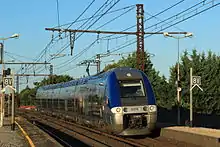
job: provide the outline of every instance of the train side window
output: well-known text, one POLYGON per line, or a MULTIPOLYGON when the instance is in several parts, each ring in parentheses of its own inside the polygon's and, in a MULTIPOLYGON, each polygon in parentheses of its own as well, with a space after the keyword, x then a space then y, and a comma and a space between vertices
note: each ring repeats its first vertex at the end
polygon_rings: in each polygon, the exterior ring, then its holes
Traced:
POLYGON ((109 106, 109 102, 108 89, 106 85, 104 93, 104 103, 109 106))

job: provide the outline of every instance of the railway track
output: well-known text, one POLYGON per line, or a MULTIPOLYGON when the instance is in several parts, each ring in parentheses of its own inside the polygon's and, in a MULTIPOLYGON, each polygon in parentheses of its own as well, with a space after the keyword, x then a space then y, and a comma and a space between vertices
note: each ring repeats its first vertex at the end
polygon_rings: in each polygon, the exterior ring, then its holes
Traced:
POLYGON ((16 123, 19 124, 20 127, 24 130, 25 130, 25 135, 28 136, 28 137, 31 141, 31 146, 54 146, 59 147, 57 146, 61 147, 59 146, 61 145, 55 144, 54 140, 51 140, 46 133, 43 132, 45 131, 40 130, 37 126, 33 126, 33 124, 32 124, 25 119, 20 117, 16 117, 16 123))
MULTIPOLYGON (((71 122, 62 119, 58 119, 45 114, 46 115, 43 115, 38 112, 29 111, 28 113, 23 113, 19 115, 21 115, 28 119, 33 121, 36 122, 39 127, 43 126, 43 124, 54 128, 71 136, 80 140, 86 144, 90 146, 105 147, 103 146, 109 147, 114 146, 135 147, 174 147, 178 146, 179 147, 179 145, 165 139, 159 138, 161 137, 155 138, 128 138, 115 136, 98 130, 87 127, 71 122)), ((56 134, 52 132, 49 131, 48 133, 55 138, 57 138, 56 134)), ((188 145, 184 144, 182 145, 185 147, 188 145)), ((68 142, 67 144, 66 142, 66 146, 69 146, 68 142)), ((47 132, 47 131, 44 127, 43 129, 47 132)), ((60 138, 57 139, 60 140, 60 138)))
MULTIPOLYGON (((24 116, 24 117, 35 122, 39 125, 41 126, 41 123, 51 127, 55 128, 60 131, 64 132, 74 137, 75 138, 77 138, 87 144, 91 146, 104 147, 104 146, 108 147, 115 146, 137 147, 146 147, 146 145, 141 145, 137 143, 132 142, 122 138, 110 135, 106 133, 89 128, 73 123, 58 119, 48 116, 40 116, 41 118, 39 119, 39 115, 27 113, 21 115, 24 116), (33 115, 38 116, 38 118, 32 116, 35 116, 33 115)), ((54 133, 53 136, 55 135, 54 133)))

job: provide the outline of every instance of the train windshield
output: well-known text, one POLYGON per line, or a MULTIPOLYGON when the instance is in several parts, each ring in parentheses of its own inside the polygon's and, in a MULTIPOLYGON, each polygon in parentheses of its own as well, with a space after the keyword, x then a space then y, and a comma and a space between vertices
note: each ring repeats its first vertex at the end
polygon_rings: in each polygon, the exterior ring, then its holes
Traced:
POLYGON ((122 106, 129 106, 142 105, 146 105, 147 103, 146 92, 145 94, 144 86, 142 80, 139 80, 135 81, 119 81, 120 87, 120 92, 121 102, 122 106))
POLYGON ((136 81, 120 81, 120 88, 121 94, 121 98, 141 97, 145 96, 145 93, 142 81, 140 80, 136 81))

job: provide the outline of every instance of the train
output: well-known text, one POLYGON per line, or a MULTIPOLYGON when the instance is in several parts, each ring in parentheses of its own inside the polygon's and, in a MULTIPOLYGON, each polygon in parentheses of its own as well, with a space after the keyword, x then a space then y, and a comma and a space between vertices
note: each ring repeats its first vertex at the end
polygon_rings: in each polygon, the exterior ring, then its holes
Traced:
POLYGON ((148 135, 152 133, 156 127, 157 117, 157 112, 156 99, 150 82, 145 73, 137 69, 128 67, 118 67, 105 72, 100 73, 96 75, 90 76, 61 83, 43 86, 38 88, 36 94, 36 101, 37 111, 47 111, 54 113, 58 113, 61 115, 65 115, 69 118, 71 117, 75 122, 89 126, 98 128, 102 130, 121 136, 148 135))

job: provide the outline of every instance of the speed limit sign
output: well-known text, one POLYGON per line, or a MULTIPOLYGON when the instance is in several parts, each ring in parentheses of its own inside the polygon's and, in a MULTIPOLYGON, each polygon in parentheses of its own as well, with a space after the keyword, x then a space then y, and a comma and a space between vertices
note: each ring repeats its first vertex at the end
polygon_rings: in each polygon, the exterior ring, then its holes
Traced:
POLYGON ((196 85, 201 85, 201 77, 199 76, 192 76, 192 83, 193 85, 198 84, 196 85))
POLYGON ((8 78, 4 78, 4 85, 6 86, 10 85, 8 86, 12 86, 13 80, 14 79, 10 78, 6 77, 8 78))

